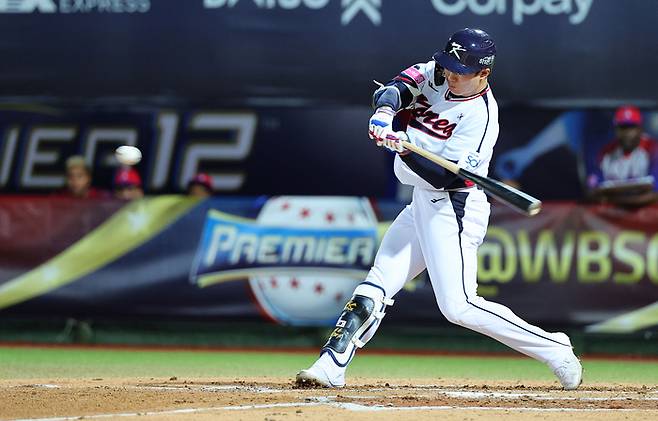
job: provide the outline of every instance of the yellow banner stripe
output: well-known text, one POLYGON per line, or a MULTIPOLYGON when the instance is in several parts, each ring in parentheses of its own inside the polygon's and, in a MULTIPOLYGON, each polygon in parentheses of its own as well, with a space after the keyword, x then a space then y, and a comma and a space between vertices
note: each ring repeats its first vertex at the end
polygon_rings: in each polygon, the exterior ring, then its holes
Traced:
POLYGON ((636 310, 587 327, 586 330, 589 332, 604 333, 631 333, 646 328, 658 325, 658 302, 636 310))
POLYGON ((58 255, 32 270, 0 286, 0 310, 44 294, 73 282, 80 278, 93 272, 133 250, 153 238, 200 201, 198 199, 172 195, 141 199, 128 204, 101 225, 58 255))

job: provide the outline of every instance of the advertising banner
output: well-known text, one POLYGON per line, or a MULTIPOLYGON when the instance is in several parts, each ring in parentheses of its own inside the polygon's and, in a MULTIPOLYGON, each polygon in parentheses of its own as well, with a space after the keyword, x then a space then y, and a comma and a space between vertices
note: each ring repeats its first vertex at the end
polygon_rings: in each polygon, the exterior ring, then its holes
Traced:
MULTIPOLYGON (((62 188, 65 181, 65 160, 73 154, 81 154, 93 169, 93 184, 109 190, 117 163, 112 154, 117 146, 126 144, 140 147, 144 158, 137 167, 147 193, 183 193, 189 179, 197 172, 210 173, 216 192, 246 195, 348 195, 400 199, 399 187, 392 170, 393 154, 375 146, 367 136, 367 123, 371 113, 370 106, 326 107, 321 109, 269 107, 247 109, 181 105, 176 107, 122 103, 119 107, 89 103, 82 105, 6 105, 0 113, 0 190, 7 192, 32 193, 52 192, 62 188)), ((501 108, 499 120, 501 127, 490 171, 493 178, 519 181, 523 190, 543 200, 579 200, 585 196, 587 174, 594 172, 600 152, 614 137, 612 118, 614 110, 552 110, 518 107, 501 108)), ((658 139, 658 112, 644 111, 644 131, 658 139)))
MULTIPOLYGON (((281 196, 265 199, 235 199, 215 198, 201 201, 180 196, 159 196, 131 202, 17 198, 0 199, 0 232, 2 248, 0 259, 0 315, 83 317, 143 317, 218 320, 271 320, 278 323, 304 326, 331 325, 354 289, 368 271, 384 232, 403 205, 395 202, 373 202, 365 198, 281 196)), ((566 203, 549 203, 537 217, 527 218, 495 204, 487 236, 479 251, 479 295, 509 306, 519 315, 532 322, 586 326, 598 331, 632 331, 658 324, 658 206, 629 211, 604 206, 589 207, 566 203)), ((388 316, 393 323, 446 323, 438 310, 428 278, 424 273, 404 286, 388 316)))
POLYGON ((658 28, 654 23, 656 4, 650 0, 424 0, 402 1, 358 0, 5 0, 0 1, 0 54, 3 58, 3 71, 0 75, 0 91, 3 96, 78 98, 121 97, 183 98, 216 102, 224 106, 291 105, 312 107, 331 104, 367 104, 373 87, 372 79, 385 80, 412 64, 427 61, 435 51, 443 49, 450 34, 464 27, 482 27, 496 39, 498 52, 493 74, 494 91, 501 103, 601 105, 601 100, 655 102, 658 80, 652 77, 635 84, 619 74, 620 66, 629 65, 638 70, 654 68, 658 62, 658 28))
POLYGON ((147 193, 184 193, 188 181, 198 172, 208 173, 212 177, 214 190, 219 193, 231 192, 249 196, 286 194, 349 195, 389 196, 393 191, 392 154, 374 146, 367 136, 367 123, 371 112, 368 106, 346 108, 332 107, 319 110, 280 108, 260 108, 256 110, 191 107, 170 108, 122 103, 120 107, 94 105, 89 103, 83 106, 47 106, 35 104, 6 106, 0 114, 0 190, 15 192, 52 192, 61 189, 65 182, 65 160, 72 155, 82 155, 93 170, 93 184, 111 190, 113 174, 118 164, 112 153, 120 145, 138 146, 142 151, 143 159, 137 167, 147 193), (340 122, 328 130, 317 130, 329 121, 340 122))

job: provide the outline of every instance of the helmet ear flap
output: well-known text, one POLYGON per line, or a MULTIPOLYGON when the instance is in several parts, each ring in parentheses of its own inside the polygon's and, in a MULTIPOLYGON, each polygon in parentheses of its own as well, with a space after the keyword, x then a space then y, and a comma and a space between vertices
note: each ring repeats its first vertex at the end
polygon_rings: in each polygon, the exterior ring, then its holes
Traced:
POLYGON ((435 86, 441 86, 444 82, 445 81, 444 70, 442 66, 441 66, 437 63, 435 63, 434 74, 434 82, 435 86))

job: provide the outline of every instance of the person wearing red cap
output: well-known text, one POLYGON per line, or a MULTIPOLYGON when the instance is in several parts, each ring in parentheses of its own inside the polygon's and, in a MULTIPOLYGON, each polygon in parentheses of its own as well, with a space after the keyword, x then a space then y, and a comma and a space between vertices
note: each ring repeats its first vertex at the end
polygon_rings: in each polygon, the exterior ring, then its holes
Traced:
POLYGON ((198 173, 188 182, 187 187, 187 194, 190 196, 202 198, 207 198, 213 194, 213 184, 212 177, 205 173, 198 173))
POLYGON ((589 176, 588 183, 594 190, 592 195, 594 199, 600 202, 609 202, 620 205, 639 206, 649 204, 658 200, 658 194, 654 191, 656 184, 654 178, 658 171, 658 143, 643 132, 642 123, 642 114, 636 106, 621 106, 616 110, 613 120, 615 131, 615 139, 604 147, 599 154, 597 171, 589 176))
POLYGON ((142 198, 144 194, 142 188, 142 181, 138 171, 131 167, 122 167, 117 170, 114 179, 114 189, 115 197, 122 200, 132 200, 142 198))

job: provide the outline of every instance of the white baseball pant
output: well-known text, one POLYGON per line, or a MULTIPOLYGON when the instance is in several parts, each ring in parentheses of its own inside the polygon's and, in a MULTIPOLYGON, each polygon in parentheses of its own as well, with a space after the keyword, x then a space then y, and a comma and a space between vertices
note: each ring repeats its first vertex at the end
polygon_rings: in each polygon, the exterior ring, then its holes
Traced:
POLYGON ((439 309, 449 321, 489 336, 518 351, 544 363, 556 362, 571 350, 571 344, 565 341, 565 336, 547 332, 524 321, 503 305, 488 301, 477 295, 477 250, 486 233, 490 209, 486 196, 482 191, 475 188, 459 192, 441 192, 415 187, 413 194, 413 200, 396 218, 384 236, 373 265, 365 281, 383 287, 388 298, 392 297, 411 279, 427 268, 439 309))

